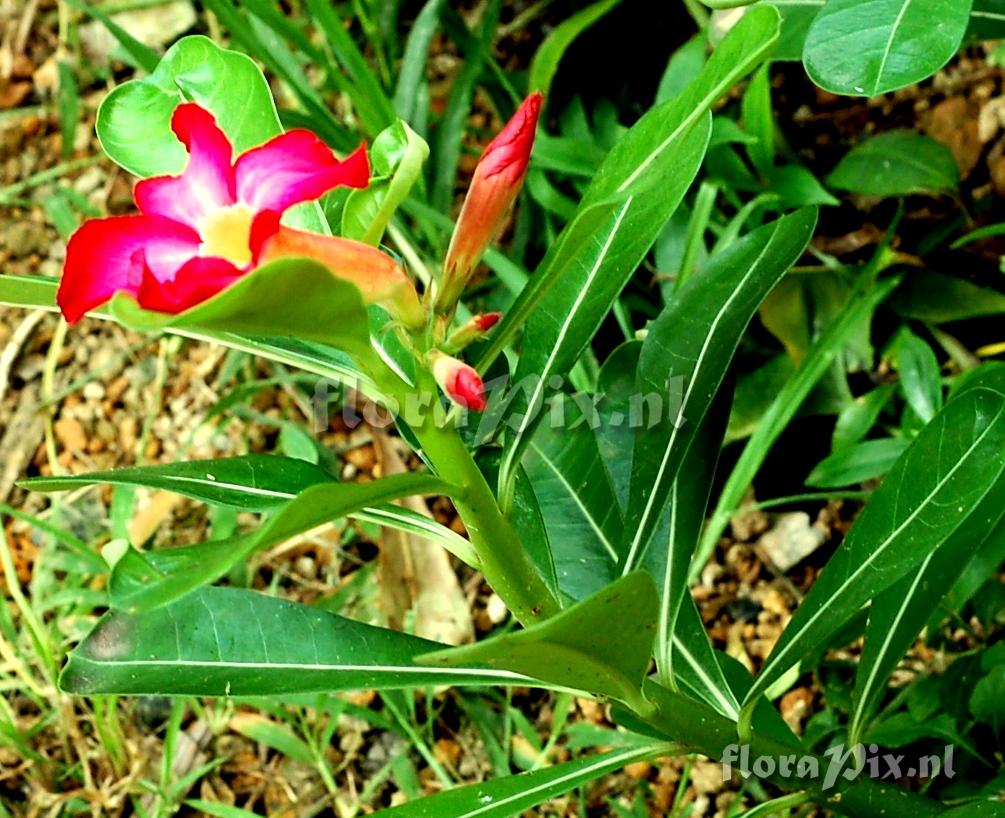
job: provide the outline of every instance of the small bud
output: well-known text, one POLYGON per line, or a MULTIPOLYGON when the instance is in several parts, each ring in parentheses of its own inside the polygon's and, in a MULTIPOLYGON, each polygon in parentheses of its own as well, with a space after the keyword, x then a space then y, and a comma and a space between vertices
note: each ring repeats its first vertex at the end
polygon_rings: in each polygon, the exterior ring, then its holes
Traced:
POLYGON ((453 353, 461 350, 482 337, 500 320, 502 313, 497 312, 476 315, 452 333, 446 343, 446 349, 453 353))
POLYGON ((432 373, 439 386, 453 402, 465 408, 481 412, 486 408, 487 403, 482 380, 475 369, 462 361, 438 351, 434 351, 431 355, 432 373))
POLYGON ((527 97, 512 118, 486 148, 476 168, 450 243, 435 301, 436 310, 442 314, 451 310, 463 291, 484 250, 497 233, 504 217, 518 195, 526 174, 542 102, 541 93, 534 93, 527 97))

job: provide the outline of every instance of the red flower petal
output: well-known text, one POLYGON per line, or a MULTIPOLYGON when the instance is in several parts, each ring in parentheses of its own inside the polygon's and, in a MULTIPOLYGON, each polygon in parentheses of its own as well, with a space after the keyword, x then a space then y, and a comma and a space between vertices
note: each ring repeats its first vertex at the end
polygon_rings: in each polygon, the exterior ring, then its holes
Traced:
POLYGON ((175 177, 165 176, 142 180, 135 186, 134 197, 142 213, 170 218, 197 229, 204 218, 213 212, 235 203, 235 182, 232 160, 233 149, 229 140, 217 124, 212 114, 195 103, 183 103, 176 108, 172 118, 172 128, 189 153, 189 161, 182 175, 175 177))
POLYGON ((280 214, 295 204, 316 199, 338 185, 364 189, 369 181, 369 165, 363 145, 343 161, 339 161, 325 144, 313 134, 304 130, 294 130, 276 137, 263 145, 248 151, 238 158, 235 167, 237 199, 254 211, 271 210, 280 214))
POLYGON ((145 265, 156 280, 169 279, 187 261, 198 253, 199 235, 184 225, 163 217, 138 215, 91 220, 84 223, 69 240, 63 274, 57 295, 57 302, 63 314, 70 323, 78 320, 88 311, 104 303, 118 291, 137 292, 143 279, 145 265))
POLYGON ((174 314, 182 312, 212 297, 243 276, 244 272, 227 260, 213 257, 195 257, 186 262, 177 272, 171 281, 159 281, 148 267, 144 268, 142 281, 138 289, 137 298, 139 305, 145 309, 174 314))

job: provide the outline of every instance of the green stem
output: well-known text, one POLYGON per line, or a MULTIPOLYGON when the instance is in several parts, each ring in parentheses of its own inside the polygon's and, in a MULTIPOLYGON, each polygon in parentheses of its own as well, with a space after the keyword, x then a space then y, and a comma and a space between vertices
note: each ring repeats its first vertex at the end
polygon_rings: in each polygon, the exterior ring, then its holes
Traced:
MULTIPOLYGON (((816 756, 807 752, 797 744, 788 744, 753 732, 748 743, 749 753, 728 759, 736 769, 744 769, 744 757, 750 767, 757 758, 774 759, 774 774, 763 777, 787 790, 804 790, 810 793, 813 801, 849 818, 934 818, 946 811, 944 806, 917 793, 870 778, 865 771, 851 781, 838 774, 832 783, 825 777, 835 762, 829 757, 816 756), (794 756, 798 759, 815 759, 818 774, 811 777, 797 775, 797 764, 783 768, 779 759, 794 756)), ((714 759, 725 759, 728 748, 735 751, 738 745, 737 724, 706 705, 681 694, 672 692, 651 681, 645 684, 645 695, 657 708, 655 714, 645 719, 646 725, 663 736, 682 743, 695 751, 714 759)))
POLYGON ((452 421, 439 410, 437 388, 430 374, 419 369, 417 386, 408 386, 388 369, 383 367, 374 373, 381 391, 397 400, 400 407, 416 404, 407 398, 416 392, 433 397, 431 408, 426 400, 418 402, 422 407, 419 418, 405 418, 426 459, 436 474, 462 490, 453 499, 455 507, 465 525, 485 578, 520 623, 526 626, 543 620, 559 612, 562 607, 531 561, 515 528, 503 514, 492 491, 452 421))

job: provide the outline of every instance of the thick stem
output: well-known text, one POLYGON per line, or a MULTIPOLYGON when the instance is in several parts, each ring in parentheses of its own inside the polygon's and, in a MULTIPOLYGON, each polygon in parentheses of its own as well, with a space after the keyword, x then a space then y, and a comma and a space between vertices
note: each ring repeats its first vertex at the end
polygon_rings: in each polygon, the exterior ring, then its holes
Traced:
POLYGON ((749 749, 747 755, 738 754, 737 724, 707 706, 649 681, 645 688, 646 695, 657 707, 656 713, 644 722, 663 737, 687 745, 695 751, 714 759, 724 759, 728 748, 735 750, 729 764, 743 770, 744 758, 750 767, 757 758, 774 759, 774 774, 763 777, 787 790, 807 790, 815 802, 849 818, 935 818, 947 810, 944 806, 919 794, 870 778, 865 772, 850 781, 838 774, 832 782, 826 776, 836 762, 829 757, 814 756, 801 748, 753 733, 747 745, 749 749), (797 776, 798 764, 782 766, 780 759, 793 757, 800 759, 815 759, 818 774, 797 776))
MULTIPOLYGON (((541 621, 559 612, 561 606, 530 559, 517 532, 501 511, 493 493, 453 423, 436 410, 435 405, 419 417, 406 419, 426 458, 438 476, 460 488, 461 492, 452 499, 480 560, 480 568, 485 578, 523 626, 541 621)), ((409 404, 407 393, 418 389, 437 398, 437 387, 428 373, 420 371, 418 387, 407 387, 394 375, 387 371, 381 379, 380 387, 404 406, 409 404)))

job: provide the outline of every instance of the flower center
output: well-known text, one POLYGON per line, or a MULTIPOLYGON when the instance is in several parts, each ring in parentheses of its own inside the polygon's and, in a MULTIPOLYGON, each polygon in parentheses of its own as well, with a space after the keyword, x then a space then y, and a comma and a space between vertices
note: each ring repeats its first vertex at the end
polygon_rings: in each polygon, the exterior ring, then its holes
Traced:
POLYGON ((200 248, 200 255, 224 258, 238 267, 246 267, 251 261, 250 234, 254 213, 244 205, 238 204, 220 210, 209 216, 203 223, 200 230, 202 241, 200 248))

